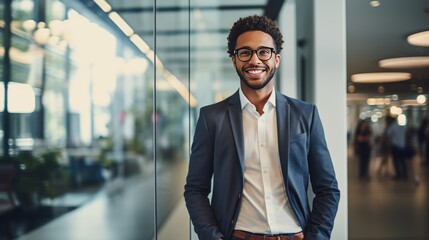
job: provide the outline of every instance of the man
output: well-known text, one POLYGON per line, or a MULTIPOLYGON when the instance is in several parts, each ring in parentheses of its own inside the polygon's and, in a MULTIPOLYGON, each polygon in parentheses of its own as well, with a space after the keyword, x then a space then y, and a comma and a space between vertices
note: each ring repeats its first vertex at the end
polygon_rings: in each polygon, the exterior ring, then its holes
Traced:
POLYGON ((279 54, 282 48, 282 36, 276 24, 267 17, 250 16, 238 20, 233 26, 228 37, 228 50, 240 80, 240 89, 230 97, 220 102, 201 109, 195 132, 184 195, 187 207, 196 232, 201 240, 234 239, 264 239, 268 240, 281 239, 329 239, 337 209, 340 195, 331 159, 324 137, 323 130, 316 106, 287 97, 275 91, 272 79, 279 65, 281 58, 279 54), (307 191, 309 180, 315 194, 312 211, 309 206, 307 191), (211 201, 207 198, 212 190, 211 201))
POLYGON ((395 174, 394 179, 397 180, 404 179, 405 181, 408 177, 407 168, 405 160, 405 152, 407 140, 407 129, 405 125, 399 125, 397 117, 394 117, 393 122, 388 126, 387 133, 390 145, 393 164, 395 170, 395 174))

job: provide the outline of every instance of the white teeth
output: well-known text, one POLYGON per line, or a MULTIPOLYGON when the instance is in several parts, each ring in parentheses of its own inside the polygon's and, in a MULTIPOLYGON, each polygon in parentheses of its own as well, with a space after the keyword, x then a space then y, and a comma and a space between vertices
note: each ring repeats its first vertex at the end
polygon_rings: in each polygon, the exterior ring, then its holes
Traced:
POLYGON ((248 72, 251 74, 255 74, 262 73, 262 70, 249 70, 248 72))

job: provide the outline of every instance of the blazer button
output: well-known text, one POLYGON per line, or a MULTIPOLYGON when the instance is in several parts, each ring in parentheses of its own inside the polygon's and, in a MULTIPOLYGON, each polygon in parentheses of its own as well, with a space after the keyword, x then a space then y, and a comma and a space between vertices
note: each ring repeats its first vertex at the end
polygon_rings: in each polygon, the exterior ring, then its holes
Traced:
POLYGON ((238 194, 238 199, 240 199, 241 198, 241 194, 238 194))
POLYGON ((231 225, 234 225, 234 220, 232 220, 231 223, 231 225))

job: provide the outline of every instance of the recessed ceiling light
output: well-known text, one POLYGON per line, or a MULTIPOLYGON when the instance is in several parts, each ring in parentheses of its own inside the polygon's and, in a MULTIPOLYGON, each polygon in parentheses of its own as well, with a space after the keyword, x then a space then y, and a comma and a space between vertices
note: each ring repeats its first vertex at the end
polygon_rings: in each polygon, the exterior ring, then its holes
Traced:
POLYGON ((379 66, 383 68, 414 68, 429 67, 429 56, 421 56, 417 57, 409 57, 393 58, 381 60, 379 62, 379 66))
POLYGON ((373 1, 371 1, 370 4, 372 7, 376 7, 380 6, 380 2, 375 0, 373 1))
POLYGON ((419 46, 424 46, 429 47, 429 31, 425 31, 417 33, 411 35, 407 37, 407 40, 409 44, 419 46))
POLYGON ((355 74, 351 76, 351 80, 356 83, 376 83, 395 82, 402 81, 411 79, 411 74, 406 72, 379 72, 375 73, 365 73, 355 74))
POLYGON ((426 99, 427 100, 425 95, 418 95, 416 99, 419 104, 423 104, 426 103, 426 99))

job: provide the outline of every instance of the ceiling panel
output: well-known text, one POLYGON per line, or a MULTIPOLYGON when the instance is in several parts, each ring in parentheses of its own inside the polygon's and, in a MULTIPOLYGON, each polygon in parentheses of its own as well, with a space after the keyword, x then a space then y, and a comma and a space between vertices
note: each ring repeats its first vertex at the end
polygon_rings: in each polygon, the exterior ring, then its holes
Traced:
POLYGON ((394 93, 416 95, 416 88, 420 86, 424 87, 427 94, 429 87, 429 67, 421 68, 397 69, 383 69, 378 66, 378 61, 384 59, 389 58, 419 56, 429 56, 429 47, 422 47, 410 45, 406 39, 408 35, 422 31, 429 30, 429 1, 425 0, 390 0, 388 1, 379 1, 381 5, 378 7, 372 7, 369 1, 346 1, 347 37, 347 65, 348 73, 347 78, 348 84, 352 84, 350 77, 352 74, 370 72, 395 72, 404 71, 412 73, 412 80, 402 82, 381 84, 377 83, 367 84, 355 84, 357 93, 379 94, 378 87, 383 85, 385 92, 380 95, 394 93))
MULTIPOLYGON (((425 87, 426 93, 429 88, 429 68, 392 70, 378 67, 378 61, 386 58, 412 56, 429 56, 429 48, 413 46, 407 43, 406 38, 409 34, 429 29, 429 0, 394 0, 378 1, 382 4, 378 7, 371 7, 370 1, 356 0, 346 1, 347 60, 347 66, 348 74, 345 80, 349 84, 353 84, 350 80, 350 75, 355 73, 389 71, 410 71, 413 75, 413 80, 397 83, 388 83, 384 85, 387 94, 394 92, 415 92, 416 87, 421 86, 425 87)), ((263 14, 269 0, 232 1, 228 0, 158 0, 156 4, 156 35, 157 53, 165 65, 175 74, 179 75, 186 74, 187 70, 183 66, 187 64, 191 55, 191 63, 223 70, 229 69, 230 61, 226 53, 226 39, 230 26, 240 17, 256 14, 263 14), (192 7, 187 7, 190 2, 192 7), (189 54, 188 49, 192 50, 189 54)), ((108 0, 109 4, 121 15, 137 34, 141 36, 152 49, 154 48, 154 26, 153 1, 131 0, 108 0)), ((357 93, 364 93, 377 94, 379 84, 354 84, 357 93)))

